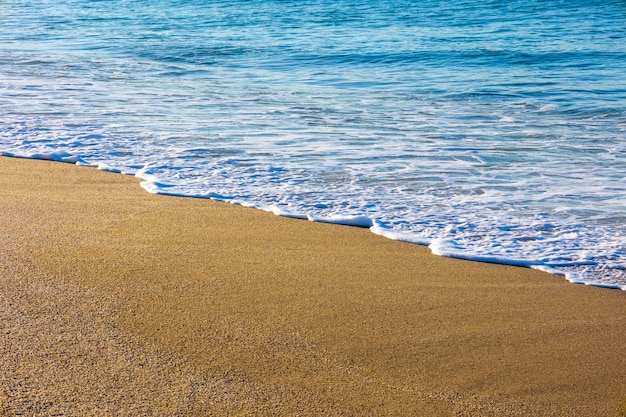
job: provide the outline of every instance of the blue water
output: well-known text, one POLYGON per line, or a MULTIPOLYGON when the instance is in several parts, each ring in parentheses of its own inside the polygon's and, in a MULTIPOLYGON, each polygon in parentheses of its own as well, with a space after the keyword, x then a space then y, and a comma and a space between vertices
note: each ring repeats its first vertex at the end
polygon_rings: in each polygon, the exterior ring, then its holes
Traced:
POLYGON ((374 233, 426 245, 441 255, 535 267, 565 275, 570 281, 626 289, 626 3, 622 1, 434 1, 269 0, 227 1, 141 0, 111 1, 79 0, 6 0, 0 3, 0 154, 60 160, 141 176, 146 191, 212 198, 265 209, 282 215, 370 227, 374 233))

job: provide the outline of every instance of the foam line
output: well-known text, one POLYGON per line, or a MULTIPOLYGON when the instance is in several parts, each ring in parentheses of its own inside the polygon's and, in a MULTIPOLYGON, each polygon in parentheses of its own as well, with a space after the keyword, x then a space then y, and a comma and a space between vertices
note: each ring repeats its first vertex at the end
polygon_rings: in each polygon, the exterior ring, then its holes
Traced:
MULTIPOLYGON (((549 265, 542 262, 524 259, 517 259, 498 256, 483 256, 464 252, 463 247, 454 240, 441 238, 433 239, 423 237, 410 233, 395 231, 380 221, 364 215, 344 216, 339 215, 321 216, 290 211, 275 205, 262 206, 230 196, 214 192, 208 192, 192 194, 177 193, 169 190, 177 185, 163 182, 156 176, 148 165, 144 166, 133 173, 127 173, 123 170, 104 164, 91 164, 80 157, 61 150, 48 153, 36 153, 23 155, 2 151, 0 155, 9 157, 46 160, 93 167, 105 171, 127 175, 133 175, 145 181, 140 181, 140 186, 147 192, 155 194, 184 197, 212 199, 264 210, 279 216, 298 219, 364 228, 369 228, 372 233, 391 239, 429 247, 434 255, 474 261, 534 268, 551 274, 564 276, 569 282, 608 289, 617 289, 626 290, 626 284, 620 284, 586 280, 575 273, 564 272, 555 265, 549 265)), ((580 262, 579 265, 589 265, 589 262, 580 262)))

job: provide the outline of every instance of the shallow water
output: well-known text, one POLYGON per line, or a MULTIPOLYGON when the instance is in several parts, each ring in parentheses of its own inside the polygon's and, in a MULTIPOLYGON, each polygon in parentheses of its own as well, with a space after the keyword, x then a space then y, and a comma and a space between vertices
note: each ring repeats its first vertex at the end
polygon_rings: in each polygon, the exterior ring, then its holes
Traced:
POLYGON ((626 7, 623 2, 559 1, 482 2, 398 1, 180 1, 12 1, 0 4, 0 153, 69 161, 141 176, 148 191, 221 199, 299 217, 365 226, 389 237, 430 245, 435 254, 537 267, 566 274, 571 281, 626 288, 626 70, 626 7))

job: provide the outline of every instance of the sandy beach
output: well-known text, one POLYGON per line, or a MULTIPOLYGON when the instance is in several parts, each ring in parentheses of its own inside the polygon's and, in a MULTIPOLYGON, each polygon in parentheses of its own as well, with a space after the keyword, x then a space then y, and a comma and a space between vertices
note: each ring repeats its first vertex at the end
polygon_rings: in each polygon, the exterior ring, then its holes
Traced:
POLYGON ((0 157, 0 416, 569 416, 626 416, 626 292, 569 284, 564 278, 529 269, 449 259, 432 255, 427 248, 386 239, 363 229, 283 218, 262 211, 214 201, 153 195, 141 189, 137 178, 66 164, 0 157))

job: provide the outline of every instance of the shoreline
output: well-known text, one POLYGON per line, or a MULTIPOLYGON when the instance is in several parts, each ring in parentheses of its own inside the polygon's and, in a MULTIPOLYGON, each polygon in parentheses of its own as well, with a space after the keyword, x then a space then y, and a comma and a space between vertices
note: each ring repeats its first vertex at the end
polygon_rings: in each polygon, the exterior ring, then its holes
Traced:
POLYGON ((158 186, 154 186, 155 179, 150 173, 146 176, 135 173, 129 173, 113 168, 106 169, 86 162, 79 157, 61 151, 55 153, 31 157, 8 153, 0 153, 0 158, 12 158, 61 163, 96 169, 104 172, 128 176, 138 179, 140 187, 147 193, 168 197, 186 198, 216 201, 259 210, 290 219, 305 220, 314 222, 367 229, 374 234, 392 240, 427 247, 433 255, 473 262, 488 263, 498 265, 528 268, 538 270, 553 275, 561 277, 572 284, 626 291, 626 284, 611 283, 600 281, 591 281, 580 278, 576 275, 571 275, 554 267, 525 260, 513 259, 498 259, 498 257, 474 256, 467 256, 462 253, 449 253, 449 251, 441 251, 439 245, 434 241, 430 243, 413 238, 404 236, 400 233, 389 230, 378 224, 377 220, 363 215, 345 216, 334 218, 315 217, 308 214, 299 214, 282 211, 274 207, 261 207, 219 196, 202 196, 171 193, 160 190, 158 186))
POLYGON ((561 277, 527 268, 460 260, 433 255, 427 247, 388 239, 360 228, 317 222, 304 222, 225 202, 150 194, 142 190, 136 177, 46 161, 0 157, 3 250, 0 254, 0 348, 4 371, 0 376, 0 415, 18 415, 26 409, 39 416, 58 412, 68 415, 356 415, 535 415, 626 416, 626 298, 623 292, 570 284, 561 277))

